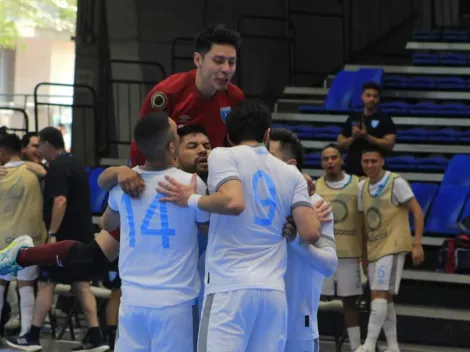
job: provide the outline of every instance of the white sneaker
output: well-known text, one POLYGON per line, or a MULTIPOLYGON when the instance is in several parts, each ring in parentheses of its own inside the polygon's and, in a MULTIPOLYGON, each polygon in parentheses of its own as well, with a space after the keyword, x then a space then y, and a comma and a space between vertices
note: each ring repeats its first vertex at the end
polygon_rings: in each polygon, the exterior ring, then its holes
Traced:
POLYGON ((360 346, 357 350, 356 348, 356 351, 353 352, 375 352, 375 350, 369 349, 364 346, 360 346))
POLYGON ((15 262, 21 249, 34 247, 33 239, 29 236, 25 235, 17 238, 8 245, 7 247, 0 251, 0 275, 16 274, 19 270, 24 269, 15 262))

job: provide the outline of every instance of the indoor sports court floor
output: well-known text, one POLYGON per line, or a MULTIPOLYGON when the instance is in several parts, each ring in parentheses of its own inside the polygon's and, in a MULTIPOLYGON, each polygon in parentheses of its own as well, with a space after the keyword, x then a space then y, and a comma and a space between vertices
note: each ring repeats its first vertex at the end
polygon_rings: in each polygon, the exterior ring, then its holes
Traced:
MULTIPOLYGON (((69 352, 74 347, 78 346, 78 342, 64 341, 55 341, 53 342, 51 338, 48 337, 41 340, 43 347, 43 352, 69 352)), ((468 350, 456 348, 430 347, 432 346, 405 345, 400 345, 402 352, 468 352, 468 350)), ((335 352, 335 350, 333 342, 325 341, 321 343, 321 352, 335 352)), ((15 352, 18 350, 9 349, 5 347, 4 343, 0 348, 0 352, 15 352)), ((349 352, 349 348, 345 345, 342 350, 345 352, 349 352)))

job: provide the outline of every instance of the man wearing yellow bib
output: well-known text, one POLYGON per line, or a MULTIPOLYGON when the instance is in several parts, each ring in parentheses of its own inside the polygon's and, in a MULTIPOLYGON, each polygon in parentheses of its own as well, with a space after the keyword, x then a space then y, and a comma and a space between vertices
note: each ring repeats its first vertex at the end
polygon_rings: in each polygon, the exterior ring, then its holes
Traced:
POLYGON ((384 161, 384 155, 382 150, 373 147, 363 151, 361 160, 362 166, 367 177, 359 183, 358 192, 358 211, 363 212, 367 244, 367 256, 362 257, 368 261, 368 275, 371 292, 371 310, 366 341, 356 352, 374 352, 379 334, 383 327, 388 345, 386 352, 399 352, 396 328, 396 315, 392 297, 398 294, 406 254, 411 252, 414 266, 420 265, 424 259, 422 241, 424 218, 422 210, 415 197, 409 184, 397 174, 383 169, 384 161), (409 217, 409 211, 413 214, 415 233, 415 241, 412 245, 409 217))
POLYGON ((324 280, 322 291, 322 295, 329 296, 337 296, 342 299, 344 312, 344 322, 347 329, 351 350, 354 351, 360 347, 361 340, 360 331, 359 310, 356 304, 357 297, 362 294, 360 259, 362 255, 362 217, 357 208, 357 196, 359 180, 358 176, 346 174, 342 169, 343 161, 339 147, 333 143, 323 147, 321 154, 321 162, 325 175, 319 178, 316 183, 316 192, 333 205, 334 225, 334 230, 338 260, 338 266, 335 276, 324 280))

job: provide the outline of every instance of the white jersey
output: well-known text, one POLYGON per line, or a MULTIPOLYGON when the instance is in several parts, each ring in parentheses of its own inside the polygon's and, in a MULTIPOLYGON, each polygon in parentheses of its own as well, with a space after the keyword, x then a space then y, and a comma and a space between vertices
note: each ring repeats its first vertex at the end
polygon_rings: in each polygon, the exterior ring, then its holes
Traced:
POLYGON ((238 146, 230 148, 215 148, 208 157, 209 170, 208 187, 211 195, 224 183, 231 180, 240 180, 243 187, 245 207, 243 213, 238 216, 211 214, 206 260, 205 295, 209 294, 251 288, 280 290, 285 291, 284 277, 287 259, 286 242, 282 235, 283 227, 293 208, 297 206, 311 206, 305 179, 295 166, 288 165, 270 154, 264 146, 238 146))
MULTIPOLYGON (((119 186, 114 187, 109 193, 109 208, 120 213, 120 227, 121 231, 119 261, 119 272, 122 282, 122 303, 133 306, 158 308, 167 307, 194 301, 198 295, 201 284, 197 268, 198 256, 197 246, 198 240, 198 232, 197 223, 203 223, 209 221, 209 213, 159 201, 164 196, 156 192, 158 182, 164 181, 167 174, 183 184, 190 184, 192 175, 175 168, 171 168, 163 171, 146 171, 139 167, 133 169, 142 176, 146 185, 145 190, 139 198, 134 199, 125 194, 119 186)), ((198 194, 206 194, 206 187, 202 180, 198 178, 198 194)))
MULTIPOLYGON (((298 235, 295 240, 287 244, 288 256, 288 264, 285 278, 286 286, 286 292, 288 307, 288 340, 311 340, 319 337, 317 318, 318 307, 323 283, 324 275, 310 266, 306 261, 299 253, 299 248, 294 247, 303 247, 298 235)), ((333 219, 331 216, 331 222, 321 223, 321 235, 327 237, 334 238, 334 228, 333 219)), ((310 199, 312 204, 324 199, 315 193, 310 199)))

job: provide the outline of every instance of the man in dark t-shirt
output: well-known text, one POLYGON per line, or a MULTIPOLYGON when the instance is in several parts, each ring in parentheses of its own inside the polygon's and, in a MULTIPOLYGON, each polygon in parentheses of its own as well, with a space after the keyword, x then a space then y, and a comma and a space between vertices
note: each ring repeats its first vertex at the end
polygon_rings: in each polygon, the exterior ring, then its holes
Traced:
POLYGON ((345 160, 345 171, 350 174, 361 176, 365 175, 362 169, 361 160, 361 154, 362 150, 373 145, 378 146, 386 152, 392 151, 396 140, 396 128, 391 118, 385 113, 378 111, 378 104, 380 100, 380 88, 375 82, 369 82, 364 85, 361 99, 364 103, 364 108, 363 112, 353 112, 346 121, 342 130, 337 139, 338 144, 340 148, 347 151, 347 156, 345 160))
MULTIPOLYGON (((94 236, 94 231, 90 206, 90 192, 87 173, 85 169, 72 154, 66 152, 62 135, 58 128, 48 127, 39 132, 39 153, 48 163, 48 167, 43 196, 44 202, 43 212, 44 222, 48 231, 48 243, 71 240, 87 243, 93 242, 94 236)), ((96 301, 91 291, 89 282, 91 277, 82 271, 63 268, 58 262, 59 267, 53 267, 41 268, 36 302, 31 329, 28 333, 17 338, 8 339, 7 342, 10 346, 21 349, 26 348, 39 348, 39 334, 47 314, 51 308, 54 289, 57 283, 71 284, 75 294, 77 295, 89 327, 86 340, 73 351, 104 351, 110 348, 102 342, 97 315, 96 301)))

